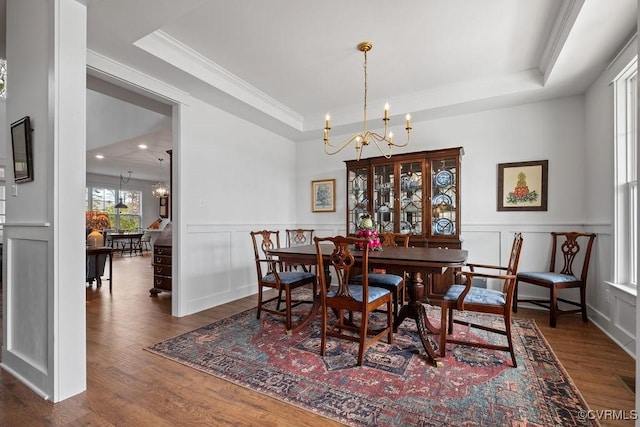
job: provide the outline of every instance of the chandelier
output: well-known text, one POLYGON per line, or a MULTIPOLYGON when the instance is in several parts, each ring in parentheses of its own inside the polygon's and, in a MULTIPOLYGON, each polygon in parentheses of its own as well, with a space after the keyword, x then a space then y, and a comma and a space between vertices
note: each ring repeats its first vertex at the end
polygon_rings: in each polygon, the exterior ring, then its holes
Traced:
MULTIPOLYGON (((165 197, 169 195, 169 186, 164 182, 158 182, 152 186, 152 191, 155 197, 160 198, 165 197)), ((162 170, 162 163, 163 159, 159 157, 160 167, 162 170)))
POLYGON ((367 52, 372 49, 372 43, 368 41, 363 41, 357 45, 357 49, 364 53, 364 99, 363 106, 364 116, 363 131, 353 135, 340 145, 332 145, 329 140, 330 122, 330 116, 328 113, 325 118, 324 139, 325 154, 333 155, 341 151, 355 140, 356 159, 360 160, 363 148, 373 142, 378 149, 386 158, 390 158, 392 154, 392 147, 403 147, 408 145, 411 130, 410 115, 406 114, 406 125, 407 137, 406 142, 399 144, 393 141, 393 132, 388 132, 389 112, 389 104, 385 103, 383 120, 384 124, 384 135, 380 135, 367 129, 367 52), (387 145, 386 150, 382 147, 381 142, 387 145))

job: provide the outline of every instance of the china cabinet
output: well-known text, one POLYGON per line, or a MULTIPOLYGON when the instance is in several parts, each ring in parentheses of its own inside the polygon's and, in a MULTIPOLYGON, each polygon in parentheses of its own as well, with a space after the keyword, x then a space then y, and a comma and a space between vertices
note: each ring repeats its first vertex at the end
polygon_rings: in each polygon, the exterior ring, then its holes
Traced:
MULTIPOLYGON (((370 213, 379 232, 397 232, 410 235, 410 246, 421 246, 441 248, 461 248, 460 233, 460 185, 461 159, 464 152, 462 147, 451 148, 394 155, 389 159, 383 156, 365 159, 346 161, 347 183, 346 195, 347 201, 346 228, 349 234, 355 234, 363 216, 370 213)), ((448 272, 442 276, 428 277, 427 286, 427 296, 437 301, 446 291, 453 279, 453 272, 448 272)))

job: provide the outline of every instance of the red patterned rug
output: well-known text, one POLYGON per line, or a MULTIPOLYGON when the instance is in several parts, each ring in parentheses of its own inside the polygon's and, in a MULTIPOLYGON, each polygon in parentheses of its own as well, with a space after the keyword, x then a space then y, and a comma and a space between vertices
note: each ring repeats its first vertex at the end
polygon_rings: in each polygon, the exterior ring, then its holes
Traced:
MULTIPOLYGON (((460 346, 449 345, 443 368, 435 368, 426 361, 413 321, 407 320, 401 325, 392 345, 381 343, 369 349, 363 367, 356 367, 357 344, 329 339, 326 358, 319 357, 319 320, 299 334, 286 336, 281 319, 263 313, 261 320, 256 320, 256 310, 252 309, 154 345, 146 349, 175 361, 348 425, 359 426, 559 426, 593 425, 580 417, 587 405, 532 320, 514 319, 514 341, 518 362, 518 368, 511 368, 508 353, 460 346)), ((489 323, 501 320, 488 315, 482 317, 471 315, 489 323)), ((489 339, 481 332, 465 332, 470 333, 481 339, 489 339)), ((431 308, 430 316, 438 320, 438 309, 431 308)))

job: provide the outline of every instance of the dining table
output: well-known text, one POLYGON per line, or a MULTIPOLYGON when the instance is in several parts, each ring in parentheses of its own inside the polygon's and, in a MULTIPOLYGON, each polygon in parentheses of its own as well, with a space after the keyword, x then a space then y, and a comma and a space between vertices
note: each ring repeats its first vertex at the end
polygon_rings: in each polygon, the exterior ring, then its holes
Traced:
MULTIPOLYGON (((420 338, 428 358, 436 367, 442 365, 442 361, 433 348, 427 335, 445 333, 446 324, 438 328, 430 321, 423 303, 427 302, 423 275, 434 275, 443 274, 448 268, 459 268, 465 265, 468 255, 468 251, 461 249, 448 249, 421 247, 386 247, 381 251, 369 251, 369 267, 383 269, 390 273, 401 275, 408 274, 408 279, 406 285, 409 301, 402 306, 394 330, 406 319, 410 318, 415 321, 420 338)), ((285 263, 301 263, 307 265, 317 265, 316 245, 307 245, 292 247, 270 249, 269 253, 285 263)), ((326 250, 322 250, 323 256, 328 258, 332 251, 333 245, 326 245, 326 250)), ((314 302, 314 312, 320 311, 320 303, 317 295, 314 302)), ((354 249, 353 254, 357 263, 360 259, 359 252, 354 249)), ((324 263, 327 269, 329 263, 324 263)), ((312 319, 308 318, 307 323, 312 319)), ((328 274, 327 270, 323 274, 328 274)))
POLYGON ((125 252, 128 252, 130 256, 140 253, 142 256, 142 248, 140 243, 143 233, 135 232, 122 232, 120 233, 115 233, 109 234, 111 245, 115 249, 120 251, 121 255, 124 255, 125 252))

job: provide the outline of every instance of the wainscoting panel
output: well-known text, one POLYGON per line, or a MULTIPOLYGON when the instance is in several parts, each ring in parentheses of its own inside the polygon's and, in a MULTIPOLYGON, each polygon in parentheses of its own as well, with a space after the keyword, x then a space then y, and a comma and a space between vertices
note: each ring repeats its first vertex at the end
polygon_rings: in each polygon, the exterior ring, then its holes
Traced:
POLYGON ((610 329, 614 339, 630 354, 635 355, 636 343, 636 297, 611 285, 609 293, 609 299, 611 306, 612 317, 610 329))
POLYGON ((51 329, 49 300, 50 296, 48 273, 49 266, 47 262, 26 263, 17 261, 26 259, 43 260, 49 259, 46 227, 5 227, 6 246, 3 251, 3 255, 6 259, 6 279, 3 296, 4 312, 4 329, 6 345, 3 349, 2 367, 20 378, 31 388, 44 398, 48 398, 47 390, 51 376, 49 358, 50 352, 48 334, 51 329))

